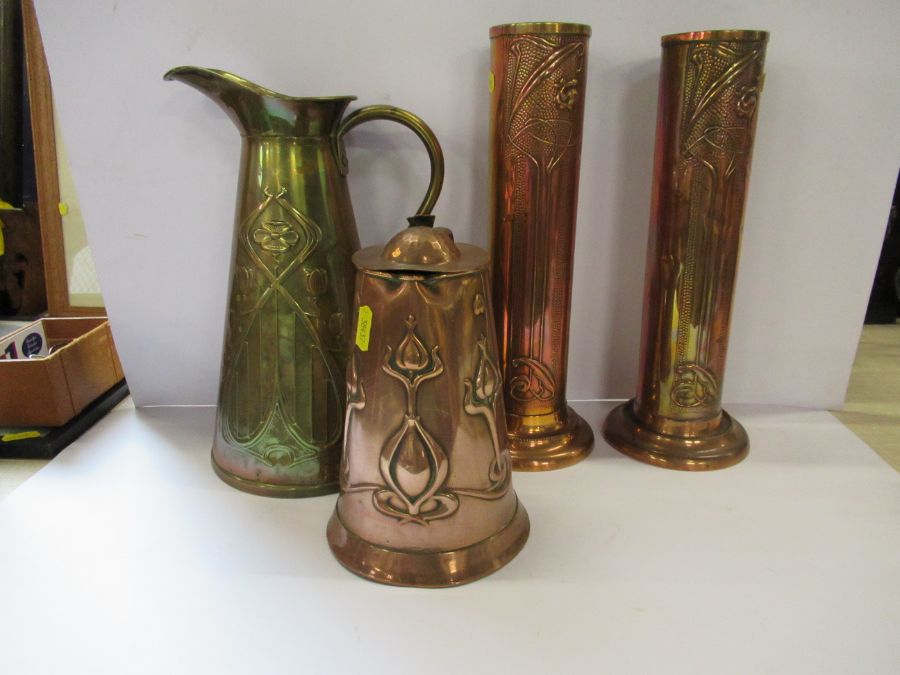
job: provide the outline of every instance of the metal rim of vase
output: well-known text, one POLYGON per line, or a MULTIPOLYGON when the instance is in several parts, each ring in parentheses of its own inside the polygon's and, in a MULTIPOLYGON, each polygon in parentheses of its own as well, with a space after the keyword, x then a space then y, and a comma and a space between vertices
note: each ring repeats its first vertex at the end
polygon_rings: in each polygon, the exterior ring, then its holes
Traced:
POLYGON ((585 24, 561 22, 515 22, 506 24, 496 25, 490 28, 490 39, 506 35, 539 34, 566 34, 591 36, 591 27, 585 24))
POLYGON ((680 44, 699 42, 768 42, 769 32, 761 30, 735 29, 717 29, 715 30, 706 30, 685 32, 666 35, 661 37, 662 46, 672 46, 680 44))

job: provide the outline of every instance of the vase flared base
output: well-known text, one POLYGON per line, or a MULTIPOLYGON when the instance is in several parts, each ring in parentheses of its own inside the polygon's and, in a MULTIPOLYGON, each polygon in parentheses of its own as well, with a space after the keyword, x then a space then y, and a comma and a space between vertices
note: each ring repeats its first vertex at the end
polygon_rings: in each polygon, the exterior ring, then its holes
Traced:
POLYGON ((676 436, 661 434, 646 426, 633 414, 633 399, 615 408, 607 417, 603 427, 604 438, 618 451, 642 462, 670 469, 689 471, 706 471, 726 468, 738 463, 748 455, 749 439, 743 426, 723 411, 721 424, 714 434, 691 437, 676 436))
POLYGON ((368 542, 347 528, 335 509, 327 527, 327 539, 333 554, 342 565, 350 571, 369 580, 389 585, 436 588, 460 585, 479 579, 498 570, 514 558, 526 543, 530 529, 530 520, 521 502, 517 502, 516 512, 511 520, 495 534, 481 541, 459 549, 446 551, 408 550, 391 549, 368 542))
POLYGON ((559 431, 548 435, 532 436, 508 434, 508 444, 512 468, 517 471, 544 471, 564 468, 580 462, 592 452, 594 441, 594 435, 589 425, 572 409, 568 407, 566 427, 559 431))
POLYGON ((215 457, 211 455, 211 463, 215 472, 220 479, 232 487, 255 495, 284 498, 304 498, 336 493, 339 489, 338 481, 321 484, 304 485, 268 483, 249 479, 239 476, 223 468, 216 462, 215 457))

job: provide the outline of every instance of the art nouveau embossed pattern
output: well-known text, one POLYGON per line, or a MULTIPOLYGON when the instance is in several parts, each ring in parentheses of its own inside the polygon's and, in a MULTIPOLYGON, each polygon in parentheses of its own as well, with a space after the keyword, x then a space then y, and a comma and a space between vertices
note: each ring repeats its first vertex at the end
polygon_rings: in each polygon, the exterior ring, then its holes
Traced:
POLYGON ((404 389, 406 401, 405 412, 397 427, 382 448, 379 465, 386 487, 376 490, 373 497, 375 507, 383 513, 401 520, 425 524, 429 521, 450 516, 458 507, 458 499, 453 493, 443 490, 449 471, 449 461, 446 453, 424 424, 418 410, 418 392, 421 385, 444 374, 444 366, 439 353, 440 348, 437 344, 429 350, 415 333, 416 319, 412 314, 406 320, 406 334, 395 350, 388 346, 385 351, 382 368, 385 373, 400 382, 404 389))
MULTIPOLYGON (((212 459, 215 472, 231 486, 257 494, 300 498, 335 491, 338 485, 346 357, 347 321, 352 295, 353 271, 351 256, 360 247, 347 184, 337 155, 343 155, 340 131, 345 112, 353 97, 298 97, 283 95, 227 71, 182 65, 167 72, 164 79, 186 83, 219 105, 238 129, 242 139, 231 271, 231 285, 212 459)), ((223 228, 221 238, 231 240, 233 234, 223 228)), ((214 264, 198 258, 198 265, 214 264)))
POLYGON ((317 223, 292 206, 283 187, 275 184, 263 188, 264 200, 245 218, 238 231, 235 278, 230 309, 222 381, 220 426, 223 437, 267 465, 287 468, 321 460, 323 453, 334 452, 340 438, 343 389, 342 345, 344 335, 343 314, 334 303, 328 271, 317 254, 322 246, 323 231, 317 223))
MULTIPOLYGON (((360 517, 376 533, 392 522, 430 529, 443 522, 465 541, 471 526, 456 524, 458 518, 477 521, 479 508, 473 504, 496 501, 510 494, 511 472, 509 456, 497 421, 502 420, 502 383, 493 340, 488 339, 489 322, 494 321, 484 300, 485 274, 481 272, 419 280, 412 278, 397 282, 375 275, 362 275, 358 302, 373 308, 372 341, 365 353, 355 347, 348 376, 346 440, 341 476, 341 511, 353 522, 355 513, 376 513, 378 518, 360 517), (391 316, 403 311, 406 318, 399 322, 391 316)), ((410 543, 425 535, 409 531, 410 543)))
POLYGON ((712 41, 688 41, 664 47, 660 105, 660 120, 648 266, 648 294, 644 334, 642 377, 639 405, 652 414, 675 420, 712 418, 719 415, 733 292, 759 94, 762 87, 765 42, 756 40, 712 41))
POLYGON ((545 414, 566 406, 564 393, 574 225, 581 140, 587 42, 583 34, 528 34, 494 38, 494 73, 499 91, 494 95, 493 144, 493 210, 494 299, 500 318, 498 334, 506 385, 507 409, 521 415, 545 414))
POLYGON ((671 393, 672 402, 679 407, 705 406, 719 399, 719 375, 724 369, 726 345, 720 317, 730 315, 731 296, 737 261, 739 235, 752 139, 753 123, 761 81, 763 48, 755 43, 735 43, 690 44, 684 77, 684 96, 681 117, 681 157, 676 169, 679 193, 686 194, 687 235, 679 289, 679 314, 677 334, 677 362, 671 393))

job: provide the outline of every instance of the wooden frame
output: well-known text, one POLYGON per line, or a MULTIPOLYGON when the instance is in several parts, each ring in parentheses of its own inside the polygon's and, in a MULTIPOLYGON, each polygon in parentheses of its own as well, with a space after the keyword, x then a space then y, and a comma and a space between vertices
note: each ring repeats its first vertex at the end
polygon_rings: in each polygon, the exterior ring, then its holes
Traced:
POLYGON ((53 316, 92 316, 105 315, 105 307, 74 307, 70 303, 61 215, 59 209, 60 195, 51 81, 36 14, 32 0, 22 0, 22 13, 26 74, 30 105, 30 112, 33 140, 37 189, 38 213, 40 223, 49 314, 53 316))

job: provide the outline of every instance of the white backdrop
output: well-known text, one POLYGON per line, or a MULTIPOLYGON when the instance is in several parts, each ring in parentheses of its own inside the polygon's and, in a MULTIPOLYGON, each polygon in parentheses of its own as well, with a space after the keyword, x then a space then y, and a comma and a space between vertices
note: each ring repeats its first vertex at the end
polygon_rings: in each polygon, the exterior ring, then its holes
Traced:
MULTIPOLYGON (((244 0, 80 1, 36 0, 62 127, 115 336, 135 401, 140 405, 214 403, 218 379, 239 154, 239 133, 215 105, 183 84, 162 82, 162 74, 172 66, 188 64, 228 69, 268 87, 293 95, 357 94, 361 105, 383 102, 406 107, 422 116, 441 138, 448 174, 436 214, 464 242, 487 243, 489 25, 511 21, 564 20, 592 24, 579 210, 568 398, 573 399, 624 397, 633 394, 636 376, 661 34, 712 28, 769 29, 766 90, 762 95, 724 399, 828 407, 842 403, 900 161, 900 4, 894 0, 843 1, 699 0, 665 3, 652 0, 572 1, 554 9, 547 2, 458 0, 451 2, 244 0)), ((363 246, 382 241, 404 223, 424 193, 428 162, 416 137, 397 125, 375 122, 348 135, 353 199, 363 246)))

